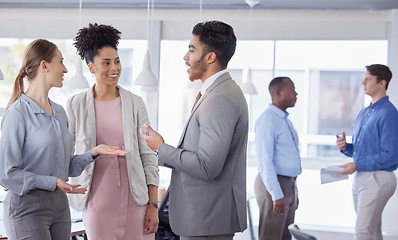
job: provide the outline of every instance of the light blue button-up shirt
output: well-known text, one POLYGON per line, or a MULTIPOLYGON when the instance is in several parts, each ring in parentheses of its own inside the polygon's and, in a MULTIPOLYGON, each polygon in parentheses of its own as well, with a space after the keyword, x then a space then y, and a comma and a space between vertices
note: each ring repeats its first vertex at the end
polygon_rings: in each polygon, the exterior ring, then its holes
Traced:
POLYGON ((283 111, 274 105, 270 104, 268 108, 257 120, 255 126, 255 135, 256 149, 258 160, 258 168, 263 182, 273 201, 280 199, 284 197, 283 193, 276 175, 280 175, 294 177, 298 176, 302 172, 298 144, 298 135, 288 117, 288 113, 283 111))
POLYGON ((78 176, 84 170, 85 166, 95 160, 91 156, 91 150, 81 155, 71 156, 73 147, 72 138, 68 130, 67 117, 63 107, 49 100, 53 111, 53 115, 47 112, 23 93, 8 109, 3 118, 1 125, 0 154, 0 184, 9 191, 19 195, 23 195, 31 190, 40 189, 51 191, 55 190, 56 186, 56 179, 60 178, 67 181, 69 176, 78 176))
POLYGON ((356 119, 354 134, 352 139, 352 143, 347 144, 347 148, 343 153, 353 158, 357 171, 375 171, 379 170, 392 171, 396 170, 398 165, 398 114, 397 110, 389 100, 388 96, 387 96, 361 110, 356 119))

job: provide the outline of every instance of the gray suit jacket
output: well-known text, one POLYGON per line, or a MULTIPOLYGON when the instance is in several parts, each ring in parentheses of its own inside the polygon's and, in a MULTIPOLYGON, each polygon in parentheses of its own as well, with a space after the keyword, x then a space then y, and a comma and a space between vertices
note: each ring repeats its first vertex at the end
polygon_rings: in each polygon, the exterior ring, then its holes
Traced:
POLYGON ((182 236, 206 236, 228 234, 244 231, 247 227, 246 206, 246 160, 248 129, 248 112, 246 100, 240 88, 227 72, 216 79, 196 105, 187 122, 177 148, 164 144, 159 148, 158 155, 159 165, 172 168, 172 175, 169 190, 170 196, 169 205, 171 226, 174 232, 182 236))

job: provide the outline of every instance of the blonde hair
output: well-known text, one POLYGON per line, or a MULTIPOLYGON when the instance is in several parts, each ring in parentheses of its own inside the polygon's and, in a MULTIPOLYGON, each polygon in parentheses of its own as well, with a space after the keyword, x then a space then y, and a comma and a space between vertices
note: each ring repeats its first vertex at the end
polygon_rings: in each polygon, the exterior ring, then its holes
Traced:
POLYGON ((53 43, 47 40, 43 39, 36 39, 27 46, 24 53, 22 65, 18 74, 15 80, 12 95, 7 105, 6 110, 8 109, 10 105, 16 101, 21 95, 24 91, 24 83, 23 81, 26 76, 29 80, 35 78, 37 74, 37 70, 39 67, 42 60, 50 63, 55 53, 57 46, 53 43))

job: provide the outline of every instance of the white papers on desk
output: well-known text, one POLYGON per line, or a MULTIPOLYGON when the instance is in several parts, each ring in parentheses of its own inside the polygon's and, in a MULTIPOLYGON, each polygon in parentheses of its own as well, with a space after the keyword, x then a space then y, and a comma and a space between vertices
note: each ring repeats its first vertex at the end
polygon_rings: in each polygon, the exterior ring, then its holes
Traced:
POLYGON ((344 180, 348 179, 348 175, 339 174, 337 173, 341 171, 345 169, 344 168, 334 165, 323 168, 322 168, 320 173, 321 177, 321 184, 344 180))

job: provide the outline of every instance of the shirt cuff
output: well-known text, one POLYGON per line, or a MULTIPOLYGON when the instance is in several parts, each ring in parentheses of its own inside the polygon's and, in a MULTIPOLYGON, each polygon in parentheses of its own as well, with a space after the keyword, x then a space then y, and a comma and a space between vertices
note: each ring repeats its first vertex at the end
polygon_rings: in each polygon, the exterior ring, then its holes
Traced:
POLYGON ((267 192, 269 192, 271 196, 273 201, 275 201, 279 199, 284 198, 284 195, 281 189, 279 188, 280 189, 276 189, 269 191, 267 192))
POLYGON ((54 191, 56 188, 57 177, 51 176, 37 175, 35 181, 35 187, 38 189, 46 190, 50 191, 54 191))
POLYGON ((163 157, 165 148, 167 148, 167 144, 165 143, 163 143, 159 148, 157 151, 157 154, 158 166, 164 166, 162 165, 166 162, 164 160, 163 162, 163 157))
POLYGON ((359 161, 361 162, 357 161, 354 161, 355 165, 356 171, 360 172, 361 171, 366 171, 369 169, 366 169, 367 165, 366 166, 365 161, 359 161))
POLYGON ((90 162, 92 162, 98 159, 99 159, 100 155, 96 155, 95 157, 92 157, 92 149, 89 150, 82 154, 84 158, 85 159, 90 162))

